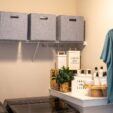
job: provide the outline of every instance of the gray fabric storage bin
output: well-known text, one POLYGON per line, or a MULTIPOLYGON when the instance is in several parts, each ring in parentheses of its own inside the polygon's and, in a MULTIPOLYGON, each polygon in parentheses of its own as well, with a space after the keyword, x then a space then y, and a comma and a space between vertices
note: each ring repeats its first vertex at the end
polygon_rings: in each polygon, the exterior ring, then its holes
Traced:
POLYGON ((27 24, 28 24, 27 22, 28 18, 27 20, 27 15, 26 13, 22 13, 8 12, 0 12, 0 41, 1 39, 4 40, 27 40, 27 24))
POLYGON ((57 36, 58 40, 63 41, 81 41, 79 42, 84 41, 84 17, 80 16, 65 16, 61 15, 63 16, 58 16, 57 19, 57 36))
POLYGON ((55 15, 45 14, 40 14, 32 13, 34 14, 30 14, 29 17, 30 22, 29 27, 30 28, 29 31, 29 39, 32 40, 48 41, 55 41, 56 39, 56 17, 55 15))

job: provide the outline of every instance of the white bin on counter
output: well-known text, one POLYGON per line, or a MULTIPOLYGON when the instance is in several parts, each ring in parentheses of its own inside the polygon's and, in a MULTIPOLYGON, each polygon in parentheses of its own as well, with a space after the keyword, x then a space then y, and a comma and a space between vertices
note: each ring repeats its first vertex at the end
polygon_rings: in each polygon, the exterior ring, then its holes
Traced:
POLYGON ((75 76, 73 81, 72 82, 72 93, 76 95, 89 95, 89 89, 85 87, 86 80, 87 81, 89 81, 87 80, 92 81, 92 77, 86 76, 75 76))

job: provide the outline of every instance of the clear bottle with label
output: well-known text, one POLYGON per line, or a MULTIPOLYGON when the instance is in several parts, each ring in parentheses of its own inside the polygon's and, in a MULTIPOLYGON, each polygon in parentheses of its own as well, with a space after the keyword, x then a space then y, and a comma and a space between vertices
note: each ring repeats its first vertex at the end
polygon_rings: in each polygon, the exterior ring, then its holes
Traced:
POLYGON ((85 76, 85 71, 83 70, 81 70, 81 75, 80 73, 81 76, 85 76))
POLYGON ((77 76, 77 70, 73 70, 74 76, 77 76))
POLYGON ((92 73, 90 69, 87 69, 86 76, 91 77, 92 77, 92 73))
POLYGON ((77 71, 77 76, 80 76, 81 74, 81 70, 79 68, 77 71))

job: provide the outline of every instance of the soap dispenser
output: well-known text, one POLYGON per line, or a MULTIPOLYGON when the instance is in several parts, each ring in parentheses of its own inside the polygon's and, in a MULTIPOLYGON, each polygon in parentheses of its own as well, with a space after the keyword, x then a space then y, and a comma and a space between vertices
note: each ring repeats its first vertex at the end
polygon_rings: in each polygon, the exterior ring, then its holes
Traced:
POLYGON ((99 70, 99 77, 102 78, 104 73, 103 68, 103 66, 101 66, 99 70))
POLYGON ((101 81, 101 85, 107 86, 107 72, 103 72, 103 76, 100 81, 101 81))
POLYGON ((94 74, 93 73, 93 78, 97 77, 98 75, 98 69, 99 68, 95 67, 94 74))
POLYGON ((100 85, 100 80, 99 76, 98 69, 99 68, 95 67, 94 78, 94 85, 100 85))

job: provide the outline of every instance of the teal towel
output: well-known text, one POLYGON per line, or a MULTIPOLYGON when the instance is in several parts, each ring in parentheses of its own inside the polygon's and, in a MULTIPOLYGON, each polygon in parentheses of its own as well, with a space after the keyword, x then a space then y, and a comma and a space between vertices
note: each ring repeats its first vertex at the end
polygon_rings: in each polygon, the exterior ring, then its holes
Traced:
POLYGON ((107 82, 108 86, 107 93, 108 99, 108 103, 112 103, 113 101, 113 29, 112 29, 107 33, 106 37, 103 49, 102 53, 100 58, 103 59, 104 63, 105 62, 107 66, 107 82))

